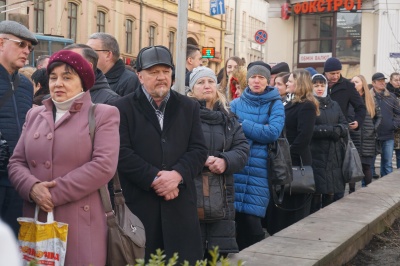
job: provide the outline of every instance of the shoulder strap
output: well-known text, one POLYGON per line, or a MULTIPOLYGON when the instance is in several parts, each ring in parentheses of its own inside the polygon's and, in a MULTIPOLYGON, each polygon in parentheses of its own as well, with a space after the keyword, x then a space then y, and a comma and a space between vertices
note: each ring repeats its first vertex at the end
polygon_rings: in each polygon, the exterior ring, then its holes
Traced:
MULTIPOLYGON (((113 177, 113 185, 115 197, 115 203, 116 205, 120 205, 124 204, 125 201, 123 196, 119 178, 117 170, 113 177)), ((114 215, 109 195, 106 186, 104 186, 99 189, 99 191, 101 198, 105 211, 107 217, 110 215, 114 215)), ((91 139, 92 145, 93 147, 94 142, 96 123, 94 113, 95 115, 95 110, 97 106, 97 104, 92 104, 89 110, 89 132, 91 139)))

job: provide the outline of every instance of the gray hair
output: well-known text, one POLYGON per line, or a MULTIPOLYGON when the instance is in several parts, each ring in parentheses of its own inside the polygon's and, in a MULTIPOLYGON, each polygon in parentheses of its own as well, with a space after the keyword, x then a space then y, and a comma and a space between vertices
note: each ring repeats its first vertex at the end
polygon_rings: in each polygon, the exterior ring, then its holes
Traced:
POLYGON ((102 44, 102 49, 111 51, 113 53, 113 57, 115 62, 119 59, 120 55, 119 45, 115 37, 107 33, 101 32, 97 32, 90 35, 89 39, 96 39, 101 40, 102 44))

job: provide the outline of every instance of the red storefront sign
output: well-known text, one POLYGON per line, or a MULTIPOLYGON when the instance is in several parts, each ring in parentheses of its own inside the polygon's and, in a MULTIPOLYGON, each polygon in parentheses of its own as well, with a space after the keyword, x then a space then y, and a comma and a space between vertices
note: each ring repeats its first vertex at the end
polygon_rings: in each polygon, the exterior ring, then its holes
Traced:
POLYGON ((325 12, 335 12, 339 10, 339 8, 344 8, 347 10, 353 10, 355 7, 358 11, 362 6, 362 0, 315 0, 306 2, 296 3, 292 9, 295 14, 320 13, 325 12))

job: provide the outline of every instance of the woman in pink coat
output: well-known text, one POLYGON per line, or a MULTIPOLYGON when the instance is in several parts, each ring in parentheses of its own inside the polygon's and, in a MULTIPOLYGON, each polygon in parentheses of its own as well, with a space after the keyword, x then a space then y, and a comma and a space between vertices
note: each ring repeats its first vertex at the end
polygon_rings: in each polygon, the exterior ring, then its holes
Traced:
POLYGON ((65 265, 106 265, 106 249, 107 231, 106 218, 98 189, 106 185, 116 171, 119 148, 119 114, 117 108, 106 105, 98 105, 95 112, 96 128, 93 148, 90 139, 88 123, 88 112, 92 103, 88 89, 94 85, 94 72, 91 66, 77 53, 62 50, 52 55, 47 69, 49 76, 49 83, 51 98, 43 102, 43 106, 33 108, 28 112, 22 134, 10 160, 9 167, 9 179, 24 200, 24 206, 23 213, 24 217, 33 217, 36 204, 40 206, 39 221, 46 222, 47 212, 53 211, 55 221, 67 223, 69 227, 65 265))

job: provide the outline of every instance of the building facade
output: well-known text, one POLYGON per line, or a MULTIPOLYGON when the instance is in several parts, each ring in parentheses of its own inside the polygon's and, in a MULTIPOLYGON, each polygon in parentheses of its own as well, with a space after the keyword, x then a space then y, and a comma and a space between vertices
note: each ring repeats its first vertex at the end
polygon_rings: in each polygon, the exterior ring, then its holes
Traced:
POLYGON ((369 82, 374 72, 381 72, 388 76, 393 72, 400 71, 400 1, 396 0, 341 0, 337 1, 325 0, 294 0, 288 1, 270 0, 268 29, 270 33, 270 38, 268 42, 268 62, 275 62, 286 61, 294 68, 314 67, 322 73, 324 61, 331 56, 339 58, 343 64, 342 74, 348 78, 358 74, 364 75, 369 82), (284 11, 288 4, 290 8, 290 16, 284 11))
MULTIPOLYGON (((18 21, 24 24, 33 32, 44 35, 70 39, 77 43, 86 43, 90 35, 95 32, 104 32, 112 34, 119 42, 121 56, 127 64, 133 64, 140 49, 150 45, 163 45, 169 48, 175 57, 176 52, 178 0, 172 0, 74 0, 61 1, 55 0, 35 0, 31 1, 9 0, 0 2, 1 10, 0 20, 10 19, 18 21)), ((222 16, 210 16, 209 1, 190 0, 188 14, 188 43, 192 43, 202 47, 215 47, 217 58, 204 62, 212 68, 218 71, 224 49, 223 40, 222 16)), ((36 54, 36 58, 47 51, 42 51, 36 54)))

